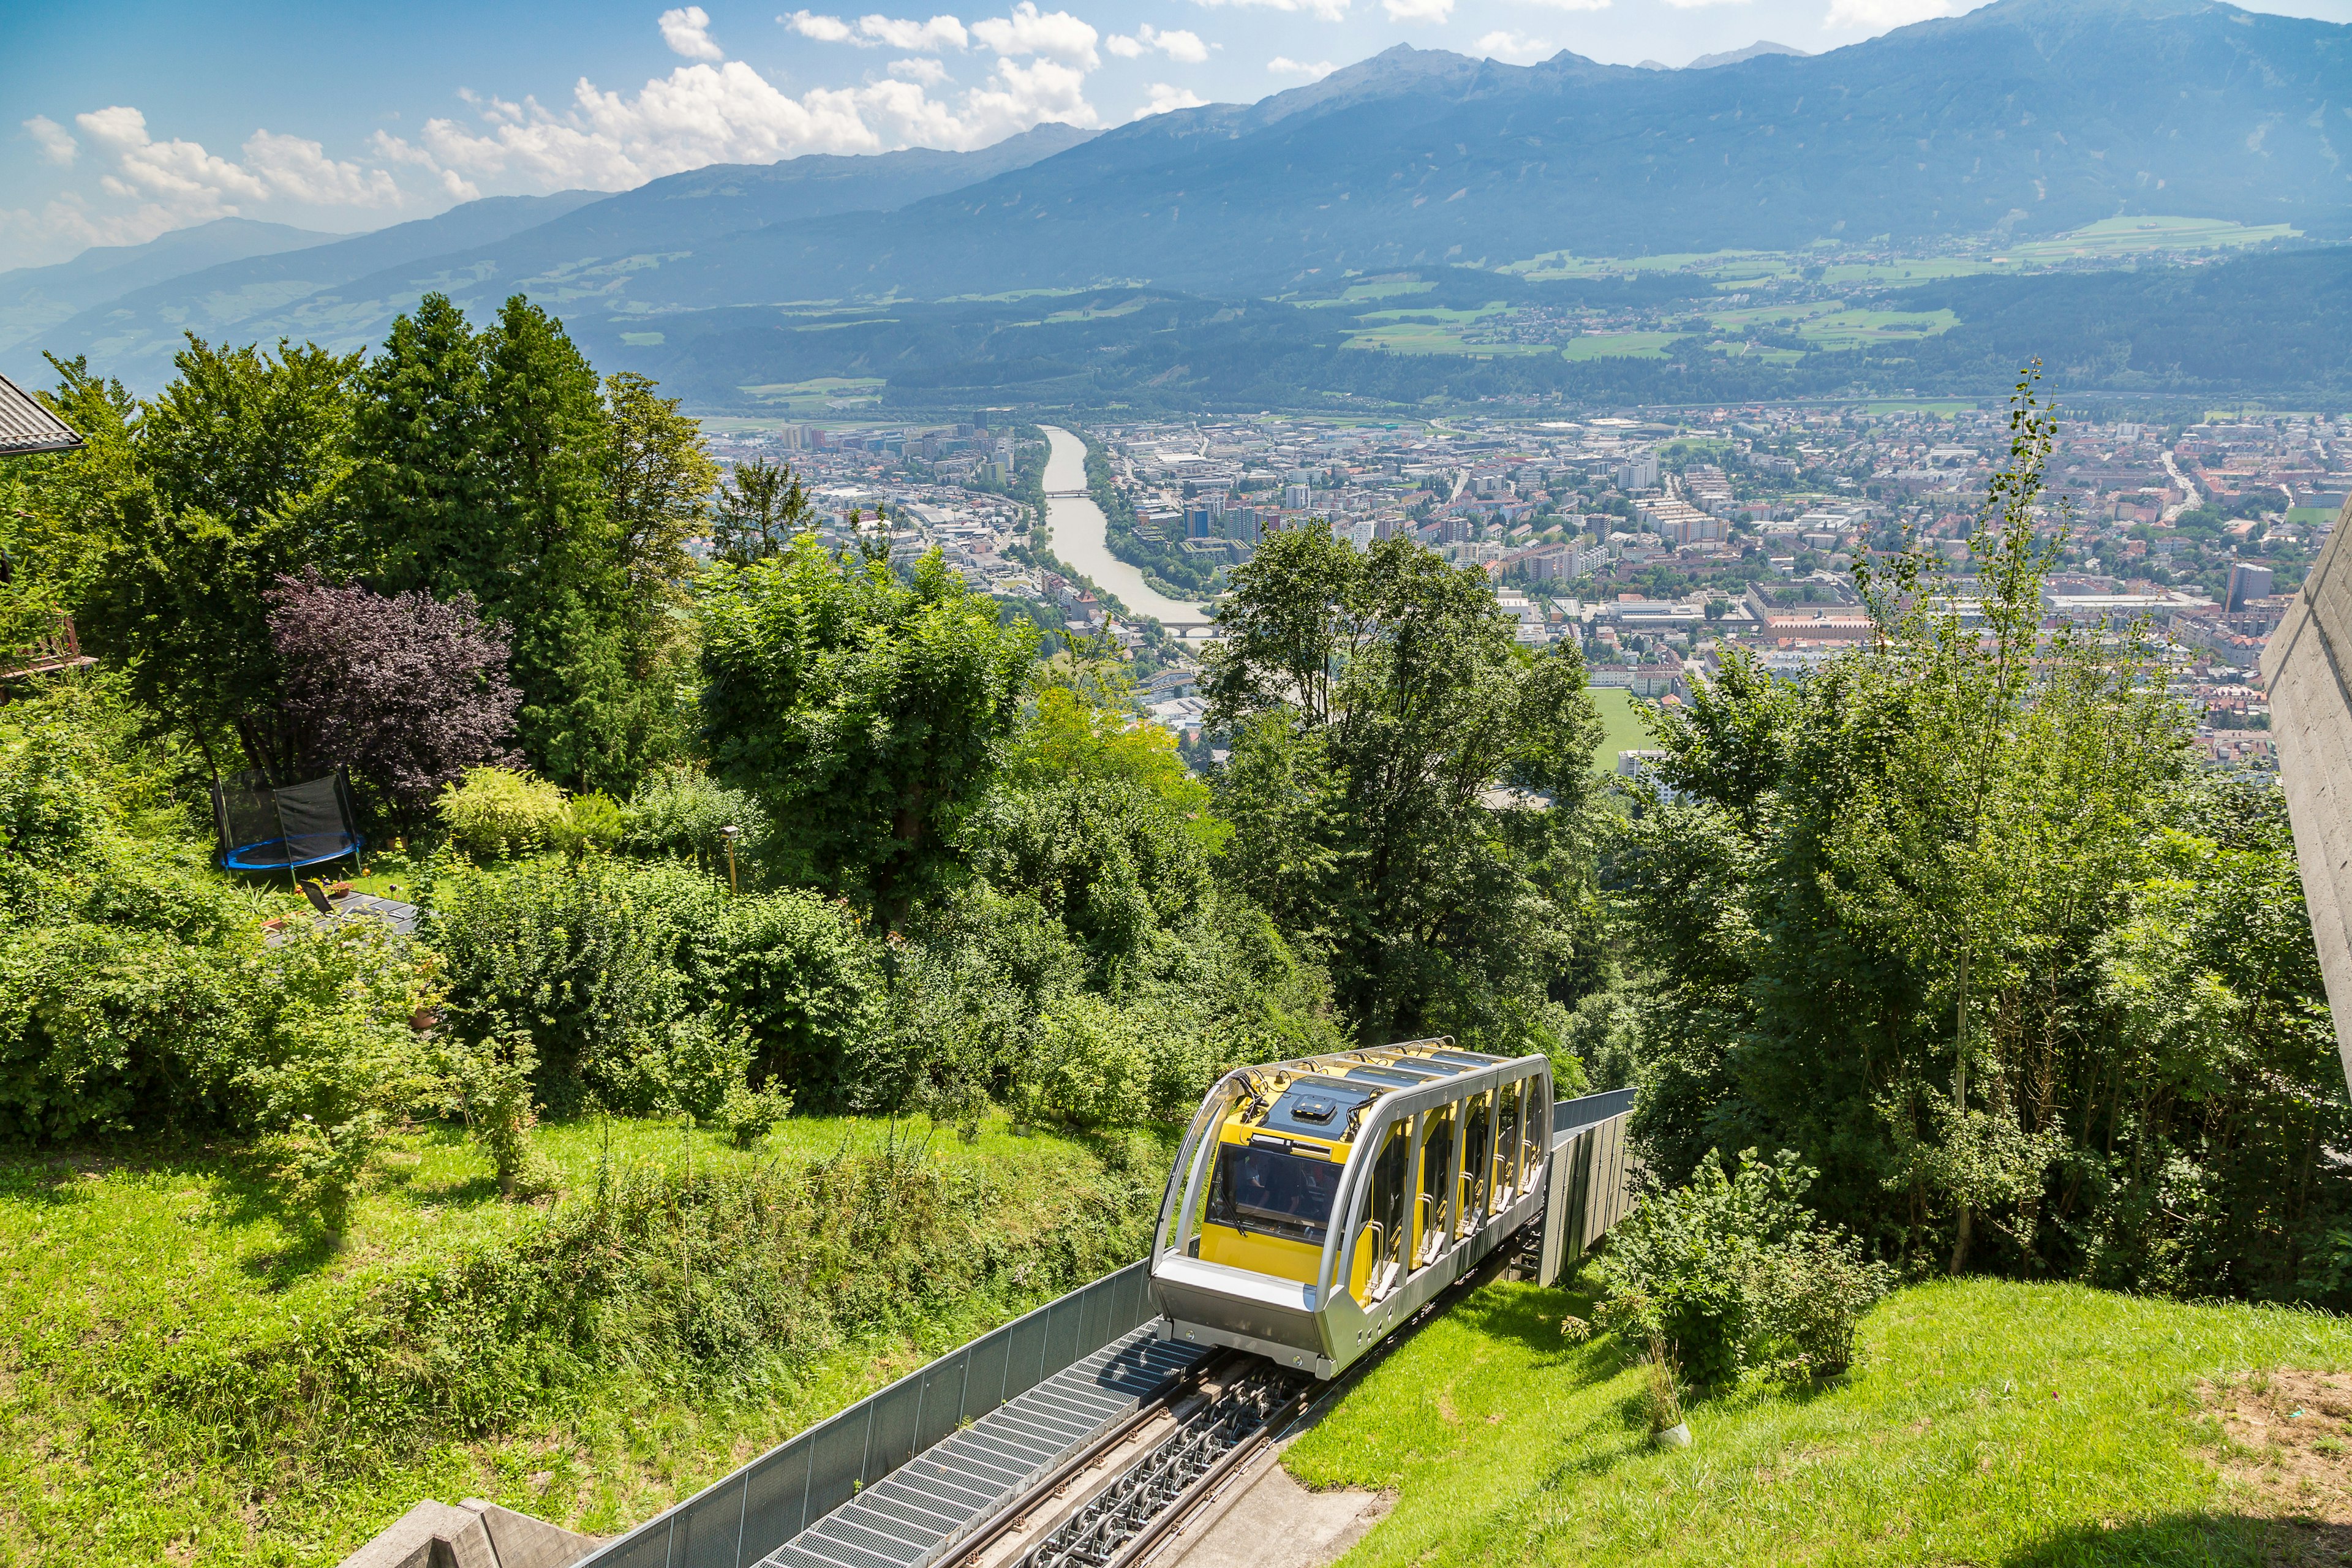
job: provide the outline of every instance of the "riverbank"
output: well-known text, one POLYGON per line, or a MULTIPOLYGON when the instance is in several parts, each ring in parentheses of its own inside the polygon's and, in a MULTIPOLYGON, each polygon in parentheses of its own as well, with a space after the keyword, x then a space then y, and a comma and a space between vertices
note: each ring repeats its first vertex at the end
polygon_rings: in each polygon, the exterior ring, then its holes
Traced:
POLYGON ((1050 454, 1045 479, 1046 521, 1051 531, 1054 553, 1076 573, 1118 597, 1129 615, 1157 619, 1172 631, 1208 625, 1210 615, 1202 605, 1174 600, 1150 584, 1138 568, 1115 557, 1108 548, 1108 518, 1087 492, 1085 444, 1076 434, 1058 426, 1042 426, 1049 441, 1050 454))

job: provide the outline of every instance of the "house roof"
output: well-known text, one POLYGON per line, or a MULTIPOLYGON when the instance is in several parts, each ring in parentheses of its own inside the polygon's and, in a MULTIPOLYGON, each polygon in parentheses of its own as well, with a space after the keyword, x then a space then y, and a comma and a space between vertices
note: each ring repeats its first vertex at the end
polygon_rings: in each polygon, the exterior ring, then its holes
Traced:
POLYGON ((0 457, 79 449, 84 444, 81 437, 43 405, 4 375, 0 375, 0 457))

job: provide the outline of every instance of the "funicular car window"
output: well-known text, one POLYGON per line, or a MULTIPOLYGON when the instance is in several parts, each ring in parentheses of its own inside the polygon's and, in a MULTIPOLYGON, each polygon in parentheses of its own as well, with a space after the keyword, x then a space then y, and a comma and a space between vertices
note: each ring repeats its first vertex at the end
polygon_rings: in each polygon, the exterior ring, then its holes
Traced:
POLYGON ((1342 1169, 1328 1160, 1304 1157, 1261 1147, 1228 1144, 1222 1147, 1209 1198, 1206 1220, 1251 1233, 1269 1235, 1318 1246, 1324 1243, 1342 1169))

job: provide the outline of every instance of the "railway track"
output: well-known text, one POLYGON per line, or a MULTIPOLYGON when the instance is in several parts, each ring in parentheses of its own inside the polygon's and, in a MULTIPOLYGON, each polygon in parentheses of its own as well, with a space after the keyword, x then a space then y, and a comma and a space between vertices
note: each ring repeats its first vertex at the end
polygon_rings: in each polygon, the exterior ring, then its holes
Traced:
POLYGON ((971 1533, 946 1562, 948 1568, 1139 1568, 1178 1551, 1193 1524, 1221 1516, 1227 1495, 1256 1473, 1255 1460, 1331 1404, 1451 1302, 1521 1259, 1508 1247, 1425 1305, 1374 1352, 1327 1383, 1242 1352, 1223 1352, 1208 1358, 971 1533))

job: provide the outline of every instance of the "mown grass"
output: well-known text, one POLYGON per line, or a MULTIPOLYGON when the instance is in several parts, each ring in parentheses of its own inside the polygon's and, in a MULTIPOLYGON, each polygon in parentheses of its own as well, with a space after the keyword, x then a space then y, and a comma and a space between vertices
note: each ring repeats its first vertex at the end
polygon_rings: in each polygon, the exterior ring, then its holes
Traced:
POLYGON ((1651 1447, 1637 1411, 1638 1377, 1613 1340, 1565 1343, 1559 1321, 1591 1304, 1577 1293, 1507 1284, 1487 1286, 1400 1347, 1287 1454, 1286 1465, 1306 1484, 1393 1489, 1398 1506, 1347 1558, 1348 1568, 1495 1562, 1687 1563, 2246 1564, 2294 1559, 2323 1542, 2283 1528, 2277 1506, 2227 1473, 2233 1458, 2197 1390, 2283 1365, 2335 1371, 2352 1364, 2352 1322, 2312 1313, 2153 1301, 2076 1288, 1974 1280, 1913 1287, 1887 1300, 1866 1321, 1858 1368, 1837 1385, 1798 1393, 1742 1393, 1696 1399, 1688 1409, 1695 1445, 1677 1453, 1651 1447))
POLYGON ((1627 688, 1595 688, 1591 692, 1602 724, 1602 733, 1594 752, 1594 766, 1600 773, 1615 773, 1621 751, 1647 749, 1653 742, 1642 717, 1644 705, 1627 688))
MULTIPOLYGON (((251 1400, 286 1400, 286 1359, 365 1353, 368 1375, 465 1387, 461 1377, 425 1363, 446 1349, 432 1341, 320 1331, 379 1310, 387 1292, 441 1268, 468 1287, 526 1273, 533 1246, 543 1249, 555 1208, 499 1202, 488 1163, 450 1129, 405 1134, 355 1208, 339 1248, 281 1206, 244 1151, 228 1144, 0 1153, 0 1563, 332 1563, 420 1498, 483 1496, 601 1534, 622 1529, 919 1363, 1068 1286, 1070 1232, 1088 1224, 1104 1248, 1106 1196, 1133 1184, 1086 1146, 1050 1137, 1013 1138, 999 1119, 971 1146, 925 1123, 795 1118, 750 1152, 673 1123, 588 1121, 543 1129, 541 1142, 576 1203, 604 1170, 719 1179, 894 1149, 902 1161, 979 1174, 1020 1193, 988 1237, 1003 1253, 978 1289, 832 1317, 816 1296, 766 1363, 718 1385, 667 1363, 551 1364, 516 1418, 337 1432, 333 1411, 272 1410, 254 1426, 299 1439, 239 1440, 236 1411, 239 1369, 252 1365, 251 1400)), ((644 1307, 637 1296, 579 1295, 608 1324, 583 1341, 534 1319, 531 1345, 559 1357, 582 1343, 635 1343, 612 1329, 613 1314, 644 1307)), ((298 1367, 292 1387, 346 1394, 332 1367, 298 1367)), ((486 1295, 493 1309, 530 1315, 536 1302, 520 1286, 512 1299, 486 1295)), ((615 1237, 621 1249, 665 1245, 657 1231, 615 1237)), ((581 1267, 645 1268, 643 1258, 589 1258, 581 1267)))
POLYGON ((1567 342, 1559 351, 1564 359, 1577 363, 1613 357, 1664 359, 1667 347, 1682 340, 1686 334, 1670 331, 1626 331, 1585 333, 1567 342))

